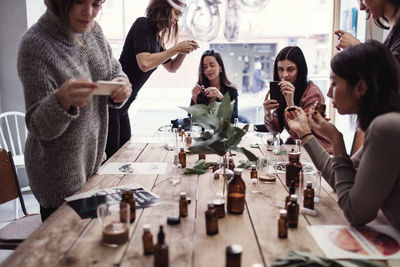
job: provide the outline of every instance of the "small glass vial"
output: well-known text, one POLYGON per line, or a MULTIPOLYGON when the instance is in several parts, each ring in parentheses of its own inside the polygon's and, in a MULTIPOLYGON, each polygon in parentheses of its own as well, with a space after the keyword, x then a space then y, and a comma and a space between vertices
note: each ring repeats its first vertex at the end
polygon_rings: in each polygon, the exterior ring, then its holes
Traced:
POLYGON ((229 169, 233 171, 235 169, 235 165, 234 162, 233 157, 229 157, 229 169))
POLYGON ((179 207, 179 211, 180 217, 187 217, 188 215, 188 202, 186 196, 187 196, 186 192, 181 192, 180 194, 179 207))
POLYGON ((192 139, 190 131, 187 135, 186 140, 186 146, 189 147, 192 145, 192 139))
POLYGON ((285 209, 287 208, 287 204, 288 204, 290 200, 290 197, 293 193, 294 195, 296 190, 295 188, 295 184, 293 179, 290 183, 289 194, 290 195, 286 196, 285 203, 285 209))
POLYGON ((154 247, 154 267, 168 267, 169 264, 168 245, 165 244, 165 235, 163 231, 163 227, 164 226, 160 225, 160 229, 158 235, 158 241, 156 245, 154 247))
MULTIPOLYGON (((130 216, 129 220, 131 224, 132 223, 135 221, 136 209, 136 202, 132 191, 128 190, 122 193, 121 205, 122 207, 123 203, 126 203, 130 205, 130 216)), ((121 221, 126 221, 125 218, 121 218, 121 221)))
POLYGON ((186 135, 185 131, 183 128, 180 135, 181 142, 184 142, 186 135))
POLYGON ((214 204, 213 202, 208 202, 208 208, 205 212, 206 227, 206 231, 207 235, 213 235, 218 234, 218 220, 217 215, 214 204))
POLYGON ((241 177, 242 169, 236 168, 234 170, 234 174, 233 178, 229 181, 228 185, 228 189, 227 208, 228 212, 232 214, 242 214, 244 210, 246 187, 246 186, 244 182, 241 177))
POLYGON ((242 246, 235 244, 227 247, 226 248, 226 267, 240 267, 241 265, 241 255, 243 251, 243 250, 242 246))
POLYGON ((219 179, 219 172, 217 172, 219 169, 219 164, 218 162, 214 162, 213 165, 212 171, 214 176, 214 179, 219 179))
POLYGON ((321 116, 325 117, 326 105, 322 103, 321 103, 318 101, 316 101, 313 106, 313 110, 317 111, 319 112, 321 116))
POLYGON ((143 242, 143 247, 144 255, 149 255, 153 254, 154 251, 153 236, 150 231, 150 225, 148 224, 144 224, 143 227, 143 234, 142 238, 143 242))
POLYGON ((184 150, 184 148, 180 148, 180 152, 178 154, 179 163, 182 167, 183 168, 187 167, 186 166, 186 154, 184 150))
POLYGON ((204 154, 198 154, 198 159, 201 160, 201 159, 205 160, 206 159, 206 155, 204 154))
POLYGON ((280 216, 278 220, 278 237, 281 238, 287 238, 288 234, 288 226, 287 215, 287 211, 284 209, 279 210, 280 216))
POLYGON ((299 188, 300 172, 302 169, 302 165, 300 162, 300 153, 296 152, 292 149, 292 151, 288 153, 288 156, 289 160, 286 165, 286 186, 290 186, 290 181, 293 180, 295 181, 295 186, 299 188))
POLYGON ((250 176, 251 179, 256 179, 258 178, 258 174, 256 169, 256 165, 251 165, 251 169, 250 176))
POLYGON ((213 202, 216 212, 218 218, 222 218, 225 217, 225 201, 222 199, 217 199, 213 201, 213 202))
POLYGON ((314 209, 314 197, 315 195, 314 190, 312 187, 312 181, 307 181, 306 186, 306 187, 304 190, 304 199, 303 204, 304 208, 313 209, 314 209))
POLYGON ((291 228, 296 228, 298 224, 299 210, 299 206, 297 202, 297 195, 293 194, 292 194, 290 198, 290 201, 287 206, 287 211, 288 227, 291 228))

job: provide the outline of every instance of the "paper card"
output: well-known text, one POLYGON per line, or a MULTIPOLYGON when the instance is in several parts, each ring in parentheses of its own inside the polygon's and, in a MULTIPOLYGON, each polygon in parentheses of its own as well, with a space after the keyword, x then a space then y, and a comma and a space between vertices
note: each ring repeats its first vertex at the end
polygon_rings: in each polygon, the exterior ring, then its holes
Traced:
POLYGON ((123 85, 124 85, 124 82, 108 81, 98 81, 96 84, 98 85, 98 89, 97 87, 93 92, 92 95, 111 95, 111 93, 119 88, 123 85))
POLYGON ((104 167, 99 170, 98 174, 102 175, 105 174, 165 174, 167 167, 167 163, 152 162, 140 163, 118 162, 110 162, 112 163, 107 163, 104 167))
POLYGON ((391 226, 389 225, 379 225, 357 228, 348 226, 336 225, 315 225, 307 227, 321 249, 328 258, 335 259, 373 259, 377 260, 396 259, 400 259, 400 232, 391 226))

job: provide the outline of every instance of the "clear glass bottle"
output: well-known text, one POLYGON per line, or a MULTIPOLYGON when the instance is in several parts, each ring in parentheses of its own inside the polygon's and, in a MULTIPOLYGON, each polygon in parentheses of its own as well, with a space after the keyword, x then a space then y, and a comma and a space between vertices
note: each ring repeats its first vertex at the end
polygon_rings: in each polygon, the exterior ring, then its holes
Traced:
POLYGON ((243 250, 242 246, 234 244, 226 247, 226 267, 240 267, 241 265, 241 255, 243 251, 243 250))
POLYGON ((293 148, 292 151, 288 153, 288 156, 289 160, 286 165, 286 186, 290 186, 290 181, 293 180, 295 181, 295 186, 299 188, 300 172, 302 169, 302 165, 300 162, 300 153, 294 152, 293 148))
POLYGON ((153 254, 154 250, 153 237, 152 233, 150 231, 150 225, 148 224, 144 224, 143 227, 143 237, 142 235, 143 247, 144 255, 149 255, 153 254))
POLYGON ((293 193, 294 195, 296 190, 295 187, 295 183, 293 179, 290 183, 289 193, 286 197, 285 202, 285 210, 287 206, 287 204, 288 204, 290 200, 290 197, 293 193))
MULTIPOLYGON (((122 206, 124 202, 130 205, 130 216, 129 220, 131 224, 132 223, 135 221, 136 211, 136 203, 133 192, 129 190, 125 190, 127 191, 123 191, 122 195, 121 204, 122 206)), ((126 219, 122 220, 122 218, 121 217, 121 221, 126 221, 124 220, 126 219)))
POLYGON ((284 209, 279 210, 280 216, 278 220, 278 237, 281 238, 287 238, 288 232, 288 226, 287 215, 287 211, 284 209))
POLYGON ((213 202, 208 202, 208 208, 205 212, 206 227, 206 231, 207 235, 213 235, 218 234, 218 219, 215 207, 213 202))
POLYGON ((233 178, 229 181, 228 185, 228 189, 227 208, 228 212, 234 214, 242 214, 244 210, 246 187, 246 186, 244 182, 241 177, 242 169, 236 168, 234 170, 234 174, 233 178))
POLYGON ((184 148, 180 148, 180 151, 178 155, 179 163, 182 167, 183 168, 187 167, 186 166, 186 154, 184 150, 184 148))
POLYGON ((251 165, 251 169, 250 176, 251 179, 258 179, 258 174, 256 169, 256 165, 251 165))
POLYGON ((310 209, 314 209, 314 197, 315 195, 314 190, 312 187, 312 181, 307 181, 306 186, 306 187, 304 190, 304 197, 303 206, 306 208, 310 209))
POLYGON ((168 249, 169 251, 168 245, 165 244, 165 235, 163 231, 163 227, 164 226, 160 225, 160 229, 158 235, 158 241, 156 245, 154 247, 154 267, 168 267, 169 263, 169 256, 168 249))
POLYGON ((287 211, 288 227, 291 228, 296 228, 298 224, 299 210, 299 206, 297 202, 297 196, 298 195, 292 194, 290 198, 290 202, 287 205, 287 211))
POLYGON ((187 217, 188 215, 188 202, 186 196, 187 196, 186 192, 181 192, 180 194, 179 207, 179 211, 180 217, 187 217))

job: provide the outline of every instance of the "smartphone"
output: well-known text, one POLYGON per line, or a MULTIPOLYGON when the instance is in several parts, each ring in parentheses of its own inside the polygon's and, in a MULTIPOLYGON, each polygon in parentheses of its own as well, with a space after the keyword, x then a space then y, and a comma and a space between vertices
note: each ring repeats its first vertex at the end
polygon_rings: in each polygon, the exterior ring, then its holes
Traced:
POLYGON ((270 99, 273 99, 278 101, 280 107, 284 107, 286 103, 285 100, 285 99, 280 89, 280 86, 277 84, 281 81, 271 81, 270 84, 270 99))
POLYGON ((123 85, 124 85, 124 82, 108 81, 99 81, 97 82, 98 88, 95 89, 92 94, 95 95, 111 95, 111 93, 119 88, 123 85))

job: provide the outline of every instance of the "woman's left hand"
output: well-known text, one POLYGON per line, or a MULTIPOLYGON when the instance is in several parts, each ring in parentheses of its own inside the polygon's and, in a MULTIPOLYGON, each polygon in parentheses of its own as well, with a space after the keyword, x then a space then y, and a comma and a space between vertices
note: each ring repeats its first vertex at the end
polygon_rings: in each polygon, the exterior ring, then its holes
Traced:
POLYGON ((295 89, 294 85, 291 82, 283 80, 277 84, 280 86, 281 91, 285 98, 287 106, 290 107, 290 106, 294 106, 294 95, 295 89))
POLYGON ((323 117, 321 116, 319 112, 315 111, 311 108, 309 111, 309 120, 311 127, 326 137, 332 142, 335 138, 343 136, 341 134, 333 124, 329 122, 323 117))
POLYGON ((205 93, 207 97, 216 97, 220 100, 224 99, 222 94, 218 89, 219 88, 213 87, 207 87, 209 88, 205 89, 205 93))
POLYGON ((114 81, 120 82, 124 82, 124 83, 121 87, 116 90, 112 92, 111 97, 115 103, 121 103, 130 97, 130 96, 132 92, 132 88, 130 82, 126 79, 122 78, 118 78, 113 80, 114 81))
POLYGON ((296 133, 298 137, 301 137, 311 132, 311 130, 309 127, 306 114, 302 108, 296 106, 292 106, 285 109, 284 115, 287 122, 291 130, 292 130, 296 133))

